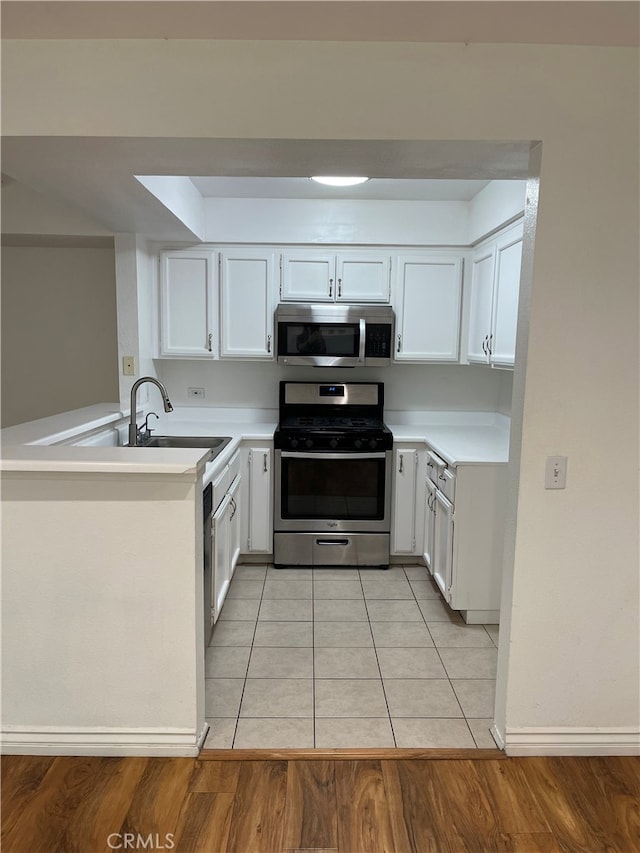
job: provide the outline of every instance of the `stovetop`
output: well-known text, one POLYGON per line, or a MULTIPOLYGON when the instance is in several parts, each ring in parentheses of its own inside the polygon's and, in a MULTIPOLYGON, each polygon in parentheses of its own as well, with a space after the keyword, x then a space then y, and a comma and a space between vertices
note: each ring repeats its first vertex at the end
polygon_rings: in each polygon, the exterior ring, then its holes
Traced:
POLYGON ((383 404, 383 383, 322 383, 280 382, 280 422, 274 436, 274 447, 282 450, 355 452, 380 451, 392 449, 393 436, 382 420, 383 404))

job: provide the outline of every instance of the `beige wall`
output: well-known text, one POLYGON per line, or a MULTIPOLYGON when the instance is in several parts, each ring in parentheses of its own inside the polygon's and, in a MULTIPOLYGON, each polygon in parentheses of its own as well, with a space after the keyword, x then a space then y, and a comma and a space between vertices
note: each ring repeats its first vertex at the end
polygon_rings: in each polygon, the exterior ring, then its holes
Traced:
POLYGON ((638 529, 638 52, 631 49, 521 45, 448 45, 285 42, 77 41, 7 43, 4 49, 4 130, 5 134, 248 138, 458 140, 542 140, 542 180, 533 272, 528 362, 516 376, 513 400, 522 402, 524 412, 511 623, 502 641, 509 663, 501 679, 507 732, 530 732, 539 747, 549 732, 591 733, 602 739, 637 728, 639 716, 638 529), (566 491, 543 490, 545 456, 566 453, 570 468, 566 491))
POLYGON ((2 427, 8 426, 96 403, 118 401, 116 342, 116 317, 114 251, 106 248, 59 248, 28 246, 5 246, 2 250, 2 427))

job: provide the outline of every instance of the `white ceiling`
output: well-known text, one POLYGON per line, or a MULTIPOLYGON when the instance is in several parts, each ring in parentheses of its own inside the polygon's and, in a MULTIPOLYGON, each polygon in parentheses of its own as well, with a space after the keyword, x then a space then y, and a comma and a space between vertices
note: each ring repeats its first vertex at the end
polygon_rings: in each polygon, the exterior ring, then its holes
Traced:
POLYGON ((574 44, 624 46, 639 45, 638 2, 562 0, 499 2, 431 2, 392 0, 338 0, 283 2, 276 0, 236 0, 232 2, 157 0, 116 0, 112 2, 88 2, 84 0, 3 0, 1 5, 3 38, 95 38, 300 39, 344 41, 373 41, 574 44))
MULTIPOLYGON (((529 141, 464 143, 447 141, 434 142, 333 140, 91 139, 72 137, 10 137, 3 139, 2 171, 39 192, 52 194, 86 211, 111 230, 154 234, 160 239, 185 239, 189 232, 136 181, 134 175, 189 175, 203 195, 241 197, 331 197, 334 191, 316 186, 302 176, 314 174, 367 174, 376 179, 340 197, 406 199, 469 199, 491 179, 521 179, 527 176, 529 141), (211 162, 217 165, 212 177, 211 162)), ((117 0, 113 3, 84 0, 1 0, 2 38, 163 38, 268 39, 546 43, 617 45, 638 45, 638 2, 526 2, 420 2, 353 0, 295 0, 291 2, 239 0, 228 2, 157 0, 117 0)))
POLYGON ((312 199, 337 198, 383 200, 392 200, 469 201, 489 182, 485 180, 412 179, 372 178, 367 183, 351 187, 339 188, 321 185, 305 177, 288 178, 252 177, 222 177, 202 176, 191 177, 191 181, 202 196, 206 198, 273 198, 312 199))
POLYGON ((305 176, 316 174, 366 174, 380 180, 371 181, 371 187, 398 184, 400 198, 410 198, 408 188, 448 188, 450 200, 454 191, 472 195, 489 181, 527 178, 530 142, 357 140, 222 139, 39 137, 4 137, 2 148, 2 172, 36 191, 58 197, 84 211, 114 232, 135 232, 167 240, 189 240, 193 235, 136 180, 135 175, 206 176, 215 162, 218 175, 210 179, 217 186, 236 187, 254 182, 261 187, 294 179, 306 188, 312 183, 305 176))

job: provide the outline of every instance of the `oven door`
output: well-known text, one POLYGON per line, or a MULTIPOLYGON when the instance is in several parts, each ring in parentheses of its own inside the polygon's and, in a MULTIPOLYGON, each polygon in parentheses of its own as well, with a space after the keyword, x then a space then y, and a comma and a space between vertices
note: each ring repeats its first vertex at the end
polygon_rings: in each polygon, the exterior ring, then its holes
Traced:
POLYGON ((340 453, 279 451, 275 452, 275 489, 274 526, 276 531, 344 532, 390 532, 390 498, 391 452, 340 453))

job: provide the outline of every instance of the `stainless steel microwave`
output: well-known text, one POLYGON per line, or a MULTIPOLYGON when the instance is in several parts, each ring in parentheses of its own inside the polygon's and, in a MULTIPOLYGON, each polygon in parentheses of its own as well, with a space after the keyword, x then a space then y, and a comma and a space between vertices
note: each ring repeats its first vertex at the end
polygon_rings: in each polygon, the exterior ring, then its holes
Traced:
POLYGON ((277 360, 281 364, 323 367, 377 367, 390 365, 393 336, 394 315, 391 306, 367 305, 281 303, 276 310, 277 360))

